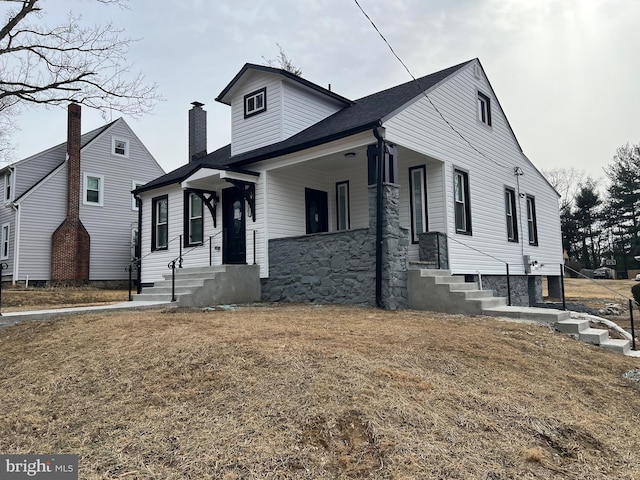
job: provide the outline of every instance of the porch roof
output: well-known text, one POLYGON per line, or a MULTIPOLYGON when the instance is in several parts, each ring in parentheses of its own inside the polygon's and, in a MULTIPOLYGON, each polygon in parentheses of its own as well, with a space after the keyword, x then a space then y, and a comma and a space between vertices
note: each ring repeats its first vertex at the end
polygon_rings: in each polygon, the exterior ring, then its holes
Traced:
POLYGON ((473 61, 470 60, 426 76, 361 98, 332 115, 285 140, 250 151, 231 156, 231 146, 227 145, 203 157, 196 162, 192 162, 146 184, 135 191, 137 193, 182 181, 198 169, 203 167, 228 169, 239 171, 238 168, 254 163, 299 151, 353 135, 373 128, 381 123, 382 119, 412 100, 473 61))

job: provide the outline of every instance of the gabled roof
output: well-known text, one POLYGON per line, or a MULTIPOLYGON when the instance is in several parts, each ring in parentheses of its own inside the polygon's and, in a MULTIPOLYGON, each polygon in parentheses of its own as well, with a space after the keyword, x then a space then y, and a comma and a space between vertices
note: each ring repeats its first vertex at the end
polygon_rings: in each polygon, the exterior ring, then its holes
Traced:
POLYGON ((248 71, 253 70, 280 75, 298 84, 313 90, 345 105, 349 105, 354 102, 333 92, 309 81, 299 76, 285 70, 256 64, 246 63, 243 67, 227 86, 225 87, 215 100, 219 102, 228 105, 232 104, 227 96, 240 80, 248 71))
MULTIPOLYGON (((27 162, 34 158, 51 151, 60 150, 52 156, 51 167, 41 178, 33 178, 33 182, 30 187, 14 200, 16 202, 26 195, 31 191, 36 188, 66 161, 66 148, 67 142, 63 142, 55 146, 9 165, 0 170, 0 174, 6 170, 27 162)), ((101 134, 107 130, 120 119, 118 119, 81 135, 81 151, 101 134)))
MULTIPOLYGON (((299 151, 368 130, 380 124, 385 117, 464 67, 475 60, 470 60, 418 79, 382 91, 357 100, 332 115, 285 140, 250 151, 231 156, 230 144, 205 156, 196 162, 192 162, 150 182, 135 191, 140 192, 179 182, 201 167, 224 169, 237 169, 249 164, 299 151)), ((247 64, 216 100, 225 95, 246 68, 260 67, 260 69, 274 70, 280 74, 282 70, 247 64)), ((297 79, 302 80, 294 75, 290 74, 297 79)))

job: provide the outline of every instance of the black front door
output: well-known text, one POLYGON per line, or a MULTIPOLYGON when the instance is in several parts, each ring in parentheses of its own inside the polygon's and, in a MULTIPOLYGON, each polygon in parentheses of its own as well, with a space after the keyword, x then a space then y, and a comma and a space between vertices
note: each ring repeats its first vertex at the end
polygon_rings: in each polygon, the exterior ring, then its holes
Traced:
POLYGON ((306 233, 308 234, 326 232, 328 231, 328 196, 327 192, 306 188, 305 193, 306 225, 306 233))
POLYGON ((241 192, 237 188, 233 187, 222 190, 222 194, 223 240, 223 264, 246 264, 246 241, 245 218, 245 200, 241 192))

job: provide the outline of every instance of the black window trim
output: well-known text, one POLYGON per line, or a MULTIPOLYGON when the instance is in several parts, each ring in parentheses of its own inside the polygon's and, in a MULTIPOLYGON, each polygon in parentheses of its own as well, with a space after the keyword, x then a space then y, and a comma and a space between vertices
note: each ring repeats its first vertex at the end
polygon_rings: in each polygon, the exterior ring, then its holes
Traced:
POLYGON ((243 103, 244 117, 245 119, 261 113, 267 111, 267 100, 266 87, 256 90, 245 95, 243 99, 243 103), (260 109, 256 109, 248 113, 247 110, 247 100, 252 97, 256 97, 261 93, 263 97, 263 105, 260 109))
POLYGON ((469 172, 468 171, 454 166, 453 173, 453 189, 454 209, 454 229, 457 234, 472 236, 471 202, 470 197, 469 172), (465 213, 465 230, 459 230, 457 227, 456 214, 456 210, 455 183, 456 174, 460 173, 464 181, 464 185, 463 185, 465 197, 464 207, 465 213))
POLYGON ((183 243, 185 247, 190 247, 202 245, 204 241, 204 203, 201 197, 192 191, 187 189, 184 193, 184 203, 183 230, 184 238, 183 243), (202 201, 202 239, 199 241, 191 242, 191 197, 192 195, 198 198, 202 201))
POLYGON ((539 246, 539 241, 537 225, 537 217, 535 201, 535 196, 527 194, 526 197, 527 202, 526 206, 527 210, 527 221, 529 246, 539 246), (534 237, 534 242, 531 241, 531 233, 529 229, 530 225, 529 218, 529 205, 530 201, 532 208, 532 221, 534 237))
POLYGON ((413 189, 414 189, 413 178, 413 172, 418 170, 422 172, 423 196, 424 200, 423 207, 423 226, 425 232, 429 232, 428 223, 428 204, 427 195, 426 172, 426 164, 414 166, 408 168, 409 179, 410 215, 411 233, 411 240, 413 245, 419 243, 419 239, 416 233, 425 233, 423 232, 415 232, 415 227, 414 223, 415 218, 414 215, 415 211, 413 189))
POLYGON ((152 198, 151 207, 152 205, 152 218, 151 241, 151 251, 168 250, 168 244, 169 240, 168 236, 169 228, 169 224, 168 195, 167 194, 152 198), (157 226, 157 205, 161 200, 166 200, 167 204, 167 245, 159 247, 156 245, 157 239, 157 232, 156 234, 157 226))
POLYGON ((486 127, 491 128, 492 126, 491 101, 490 97, 484 93, 477 89, 476 105, 477 111, 477 118, 478 122, 486 127), (481 112, 480 103, 482 100, 486 105, 486 121, 483 121, 481 117, 481 112))
POLYGON ((336 188, 335 192, 336 196, 336 231, 345 231, 351 229, 350 220, 350 190, 349 179, 348 180, 336 182, 336 188), (339 187, 343 185, 347 186, 346 187, 346 228, 341 230, 340 226, 340 216, 339 187))
POLYGON ((506 211, 506 207, 507 203, 505 198, 505 216, 507 224, 507 240, 512 243, 519 243, 519 238, 518 223, 517 212, 516 193, 515 189, 511 187, 505 186, 504 192, 505 196, 509 194, 509 201, 511 209, 511 218, 509 218, 508 212, 506 211), (512 227, 514 236, 511 239, 509 236, 509 221, 512 227))

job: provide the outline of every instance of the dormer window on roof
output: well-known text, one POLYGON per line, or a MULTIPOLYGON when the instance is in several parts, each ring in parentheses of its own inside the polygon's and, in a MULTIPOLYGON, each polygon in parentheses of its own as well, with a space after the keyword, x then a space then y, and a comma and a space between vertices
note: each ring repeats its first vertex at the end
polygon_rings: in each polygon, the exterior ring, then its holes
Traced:
POLYGON ((266 87, 248 94, 244 96, 244 117, 246 118, 260 113, 266 111, 267 107, 266 100, 266 87))

